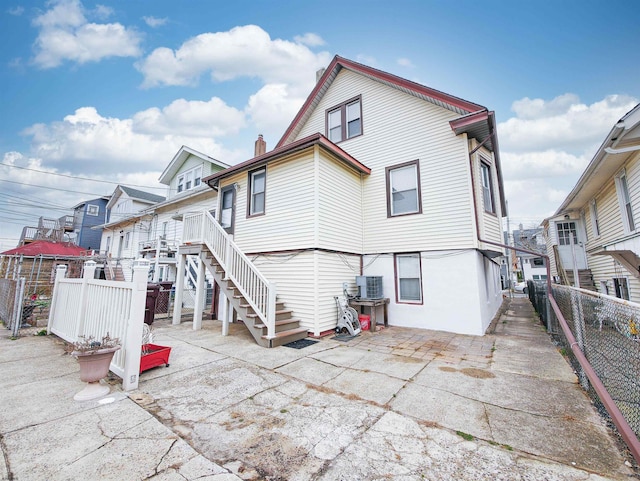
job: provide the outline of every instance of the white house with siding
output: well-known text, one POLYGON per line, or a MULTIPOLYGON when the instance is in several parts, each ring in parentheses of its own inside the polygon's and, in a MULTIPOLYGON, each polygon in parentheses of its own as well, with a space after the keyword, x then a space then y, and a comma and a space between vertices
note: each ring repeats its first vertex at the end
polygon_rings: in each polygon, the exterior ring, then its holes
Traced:
MULTIPOLYGON (((602 293, 634 301, 640 303, 640 104, 638 104, 615 124, 574 187, 552 217, 543 222, 547 239, 547 250, 551 260, 551 273, 560 281, 574 284, 571 273, 574 267, 586 271, 593 282, 593 288, 602 293)), ((580 275, 581 283, 585 276, 580 275)))
MULTIPOLYGON (((276 286, 278 299, 309 334, 317 337, 335 329, 338 311, 333 297, 341 295, 344 282, 355 293, 355 276, 381 276, 388 304, 388 324, 482 335, 502 304, 499 258, 502 254, 502 219, 505 209, 494 113, 481 106, 367 66, 336 56, 320 77, 312 92, 274 149, 203 179, 219 193, 215 222, 205 228, 212 232, 219 226, 225 229, 234 249, 244 255, 265 285, 276 286)), ((193 221, 188 253, 197 245, 201 219, 193 221)), ((202 249, 216 251, 215 242, 229 242, 216 233, 202 249)), ((214 253, 214 268, 223 271, 230 261, 214 253)), ((275 337, 271 329, 264 339, 275 337)), ((225 282, 233 275, 221 274, 225 282)))

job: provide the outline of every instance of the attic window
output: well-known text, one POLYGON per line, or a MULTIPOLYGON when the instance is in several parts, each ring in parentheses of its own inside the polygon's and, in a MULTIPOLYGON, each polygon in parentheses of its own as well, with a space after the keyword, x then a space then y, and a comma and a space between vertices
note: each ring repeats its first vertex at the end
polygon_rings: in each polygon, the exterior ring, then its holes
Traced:
POLYGON ((362 135, 362 120, 361 95, 328 110, 326 114, 326 134, 329 139, 335 143, 361 135, 362 135))
POLYGON ((178 177, 177 188, 177 192, 179 193, 190 190, 201 185, 202 171, 203 169, 201 165, 186 171, 182 172, 178 177))
POLYGON ((99 212, 99 207, 98 205, 88 204, 87 209, 87 215, 94 216, 98 216, 99 212))

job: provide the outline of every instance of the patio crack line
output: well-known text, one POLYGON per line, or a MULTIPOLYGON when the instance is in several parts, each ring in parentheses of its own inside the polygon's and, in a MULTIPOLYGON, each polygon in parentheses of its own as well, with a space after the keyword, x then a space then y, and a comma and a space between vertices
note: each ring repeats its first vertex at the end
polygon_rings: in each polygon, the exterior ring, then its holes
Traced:
MULTIPOLYGON (((166 451, 161 457, 154 469, 155 476, 156 475, 157 475, 161 472, 165 471, 170 467, 174 467, 175 469, 175 465, 173 466, 169 466, 162 471, 159 470, 159 466, 161 465, 164 460, 169 454, 180 438, 178 438, 173 441, 166 451)), ((176 471, 177 473, 177 468, 176 471)))
POLYGON ((5 443, 4 436, 3 434, 0 434, 0 448, 2 451, 5 466, 9 481, 13 480, 14 478, 11 468, 9 459, 8 455, 8 451, 7 447, 5 443))

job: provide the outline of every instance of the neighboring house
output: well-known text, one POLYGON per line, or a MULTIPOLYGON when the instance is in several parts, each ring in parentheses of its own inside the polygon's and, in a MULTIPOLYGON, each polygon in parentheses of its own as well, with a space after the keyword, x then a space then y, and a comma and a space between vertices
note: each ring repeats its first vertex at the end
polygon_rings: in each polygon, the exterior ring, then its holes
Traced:
MULTIPOLYGON (((521 275, 521 279, 526 281, 533 280, 547 280, 547 264, 545 258, 534 254, 527 253, 520 251, 516 251, 518 268, 521 275)), ((515 248, 536 252, 546 256, 546 241, 544 237, 542 228, 528 229, 523 229, 521 224, 519 229, 512 232, 515 248)))
POLYGON ((205 210, 215 210, 217 202, 217 193, 202 182, 202 178, 229 167, 228 165, 188 147, 182 146, 170 162, 158 180, 168 188, 166 198, 120 186, 112 198, 118 196, 118 200, 110 203, 110 222, 103 227, 101 250, 105 252, 113 258, 125 258, 129 260, 140 257, 147 258, 151 263, 150 278, 153 282, 176 281, 176 253, 182 237, 182 218, 185 212, 205 210))
POLYGON ((547 239, 547 251, 551 261, 551 272, 557 281, 573 285, 573 267, 580 271, 580 286, 592 288, 604 293, 640 303, 640 103, 617 122, 607 136, 573 189, 552 217, 544 220, 543 225, 547 239))
POLYGON ((130 280, 132 275, 130 267, 133 259, 139 256, 138 249, 138 244, 142 237, 146 238, 151 228, 152 220, 152 214, 144 212, 154 205, 165 200, 164 197, 128 187, 119 185, 115 190, 106 206, 108 213, 108 219, 107 223, 95 228, 102 228, 102 234, 100 248, 100 253, 113 260, 116 265, 105 265, 105 275, 108 279, 113 278, 130 280))
POLYGON ((102 229, 95 229, 94 227, 104 224, 107 220, 107 204, 110 199, 109 195, 81 202, 73 207, 74 212, 73 219, 73 240, 75 244, 87 250, 99 250, 101 242, 102 233, 102 229))
MULTIPOLYGON (((338 316, 334 296, 341 296, 344 283, 354 292, 356 275, 381 276, 385 298, 389 298, 388 312, 389 324, 482 335, 502 304, 499 258, 502 254, 502 218, 506 211, 503 191, 494 113, 481 106, 355 62, 336 56, 324 73, 274 150, 203 179, 219 193, 216 219, 234 241, 234 245, 277 290, 277 297, 310 335, 318 336, 334 330, 338 316)), ((242 314, 245 307, 233 305, 245 322, 255 314, 242 314)), ((180 252, 194 252, 195 239, 188 238, 191 244, 180 252)), ((214 269, 224 269, 224 261, 213 260, 214 269)), ((208 245, 197 248, 216 250, 212 240, 208 245)), ((197 221, 194 217, 193 233, 200 232, 197 221)), ((225 274, 219 278, 227 284, 231 275, 225 274)), ((268 324, 270 314, 265 311, 264 318, 268 324)), ((262 339, 273 337, 272 331, 262 339)))

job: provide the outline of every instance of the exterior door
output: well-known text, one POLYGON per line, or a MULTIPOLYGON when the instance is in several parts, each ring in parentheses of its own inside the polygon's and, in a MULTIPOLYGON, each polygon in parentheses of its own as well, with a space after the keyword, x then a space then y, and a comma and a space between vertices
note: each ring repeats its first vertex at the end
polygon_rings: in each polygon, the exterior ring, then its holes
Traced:
POLYGON ((233 185, 221 188, 220 224, 228 234, 234 234, 235 212, 235 189, 233 185))
POLYGON ((577 269, 587 269, 587 265, 586 254, 582 237, 581 231, 578 227, 579 222, 573 221, 556 222, 556 226, 558 241, 558 251, 562 265, 565 271, 574 269, 574 257, 577 269))

